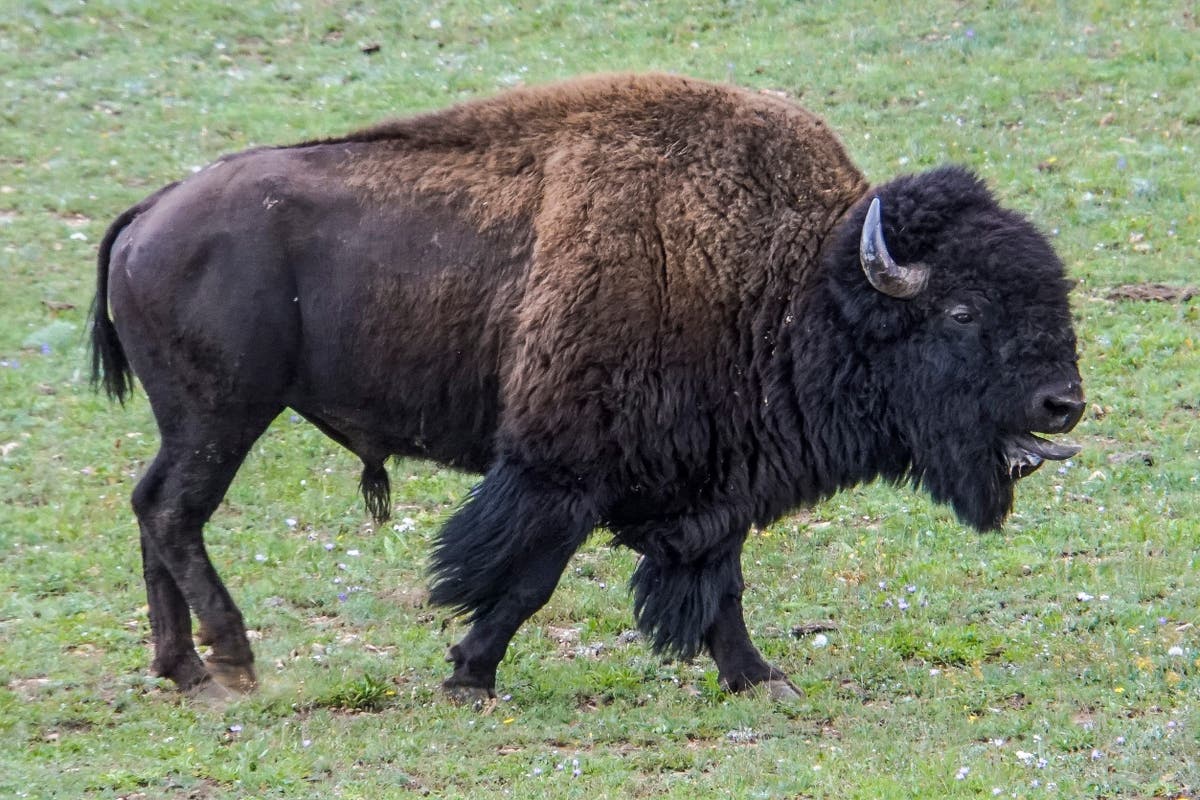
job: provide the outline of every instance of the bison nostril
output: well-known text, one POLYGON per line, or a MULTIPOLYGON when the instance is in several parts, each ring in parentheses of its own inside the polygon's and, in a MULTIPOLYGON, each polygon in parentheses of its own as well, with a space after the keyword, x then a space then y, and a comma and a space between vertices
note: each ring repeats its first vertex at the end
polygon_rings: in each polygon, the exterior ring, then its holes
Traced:
POLYGON ((1073 384, 1066 387, 1044 390, 1035 395, 1033 406, 1035 429, 1043 432, 1052 433, 1070 430, 1078 421, 1084 409, 1084 400, 1078 388, 1073 384))
POLYGON ((1069 415, 1082 405, 1080 402, 1073 399, 1067 399, 1060 397, 1051 397, 1045 399, 1043 403, 1044 408, 1053 415, 1064 416, 1069 415))

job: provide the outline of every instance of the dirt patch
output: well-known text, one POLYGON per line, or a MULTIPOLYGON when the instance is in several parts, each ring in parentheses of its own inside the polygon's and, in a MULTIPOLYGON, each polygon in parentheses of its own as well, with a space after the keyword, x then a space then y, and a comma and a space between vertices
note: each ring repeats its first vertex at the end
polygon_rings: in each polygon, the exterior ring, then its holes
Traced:
POLYGON ((1107 454, 1106 459, 1109 464, 1117 465, 1135 463, 1140 463, 1146 466, 1154 466, 1154 454, 1148 451, 1121 451, 1107 454))
POLYGON ((1179 303, 1186 302, 1192 298, 1200 295, 1200 288, 1189 286, 1178 286, 1156 283, 1141 283, 1137 284, 1128 284, 1115 287, 1107 294, 1107 300, 1126 300, 1146 302, 1158 302, 1179 303))
POLYGON ((797 624, 792 627, 791 632, 794 637, 799 638, 825 632, 831 632, 839 630, 838 624, 831 620, 818 620, 797 624))
POLYGON ((429 598, 428 590, 420 586, 400 586, 379 592, 377 596, 380 600, 391 603, 403 608, 412 609, 422 609, 427 606, 429 598))
POLYGON ((56 688, 59 684, 48 677, 32 677, 34 678, 13 679, 7 684, 7 688, 26 702, 32 701, 56 688))
POLYGON ((1029 707, 1031 702, 1024 693, 1017 692, 1004 699, 1003 704, 1006 707, 1013 710, 1021 710, 1029 707))
POLYGON ((54 216, 69 227, 75 229, 83 227, 92 222, 91 218, 81 213, 75 212, 69 212, 65 213, 55 213, 54 216))

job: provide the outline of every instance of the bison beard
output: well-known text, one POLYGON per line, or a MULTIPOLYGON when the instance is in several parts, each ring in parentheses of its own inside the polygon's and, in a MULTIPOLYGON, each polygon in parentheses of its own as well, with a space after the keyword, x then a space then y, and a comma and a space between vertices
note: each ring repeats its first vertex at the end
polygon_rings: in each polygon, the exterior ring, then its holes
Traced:
POLYGON ((753 647, 743 618, 741 552, 748 530, 847 487, 877 479, 914 483, 978 529, 997 528, 1011 509, 1016 479, 1074 450, 1033 436, 1070 430, 1083 410, 1064 270, 1043 236, 963 169, 945 168, 870 187, 819 118, 779 98, 668 76, 608 76, 516 92, 332 139, 230 155, 118 216, 100 246, 93 330, 93 377, 123 401, 139 376, 160 427, 162 447, 134 493, 155 649, 153 669, 191 692, 250 689, 257 682, 242 617, 206 555, 201 533, 249 449, 277 414, 290 407, 363 460, 361 488, 371 514, 385 518, 390 506, 385 460, 392 455, 422 457, 485 474, 439 534, 431 562, 433 602, 471 616, 470 633, 451 650, 450 694, 476 700, 493 693, 497 667, 518 627, 548 600, 572 555, 597 525, 642 555, 631 581, 636 619, 654 650, 687 659, 706 649, 730 690, 763 685, 775 696, 794 696, 792 685, 753 647), (192 613, 213 653, 202 663, 192 643, 192 613))

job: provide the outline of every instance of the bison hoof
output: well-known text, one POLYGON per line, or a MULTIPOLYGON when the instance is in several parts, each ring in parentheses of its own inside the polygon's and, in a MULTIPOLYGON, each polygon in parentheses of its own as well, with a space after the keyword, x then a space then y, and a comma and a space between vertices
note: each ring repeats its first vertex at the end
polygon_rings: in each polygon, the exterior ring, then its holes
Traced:
POLYGON ((255 690, 258 684, 256 676, 252 666, 244 665, 235 665, 218 662, 209 661, 206 665, 208 671, 214 680, 228 691, 240 694, 246 694, 255 690))
POLYGON ((446 682, 443 686, 443 690, 447 697, 454 703, 460 705, 470 706, 476 710, 482 710, 495 701, 495 693, 491 689, 482 687, 453 684, 446 682))
POLYGON ((803 692, 786 680, 774 679, 763 682, 760 686, 762 690, 771 700, 785 702, 793 702, 801 700, 804 696, 803 692))

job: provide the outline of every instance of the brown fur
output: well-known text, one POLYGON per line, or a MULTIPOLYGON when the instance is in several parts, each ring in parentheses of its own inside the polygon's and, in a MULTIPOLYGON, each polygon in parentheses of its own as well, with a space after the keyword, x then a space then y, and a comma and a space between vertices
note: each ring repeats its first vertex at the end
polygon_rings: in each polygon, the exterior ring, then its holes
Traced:
MULTIPOLYGON (((748 313, 782 314, 782 297, 764 297, 767 287, 804 285, 805 275, 784 273, 813 267, 823 238, 843 212, 866 191, 867 183, 823 121, 800 107, 771 96, 667 75, 614 75, 521 90, 418 117, 393 121, 326 143, 346 145, 342 169, 364 205, 434 202, 455 209, 483 231, 530 225, 535 243, 503 358, 504 440, 539 443, 580 466, 614 455, 594 448, 618 446, 603 428, 672 427, 659 402, 637 402, 624 393, 662 391, 656 381, 637 383, 648 375, 670 383, 679 368, 707 358, 713 370, 743 345, 748 313), (631 409, 656 409, 653 419, 613 419, 631 409)), ((697 392, 710 385, 729 390, 730 375, 695 375, 697 392)), ((743 375, 743 391, 754 391, 743 375)))

